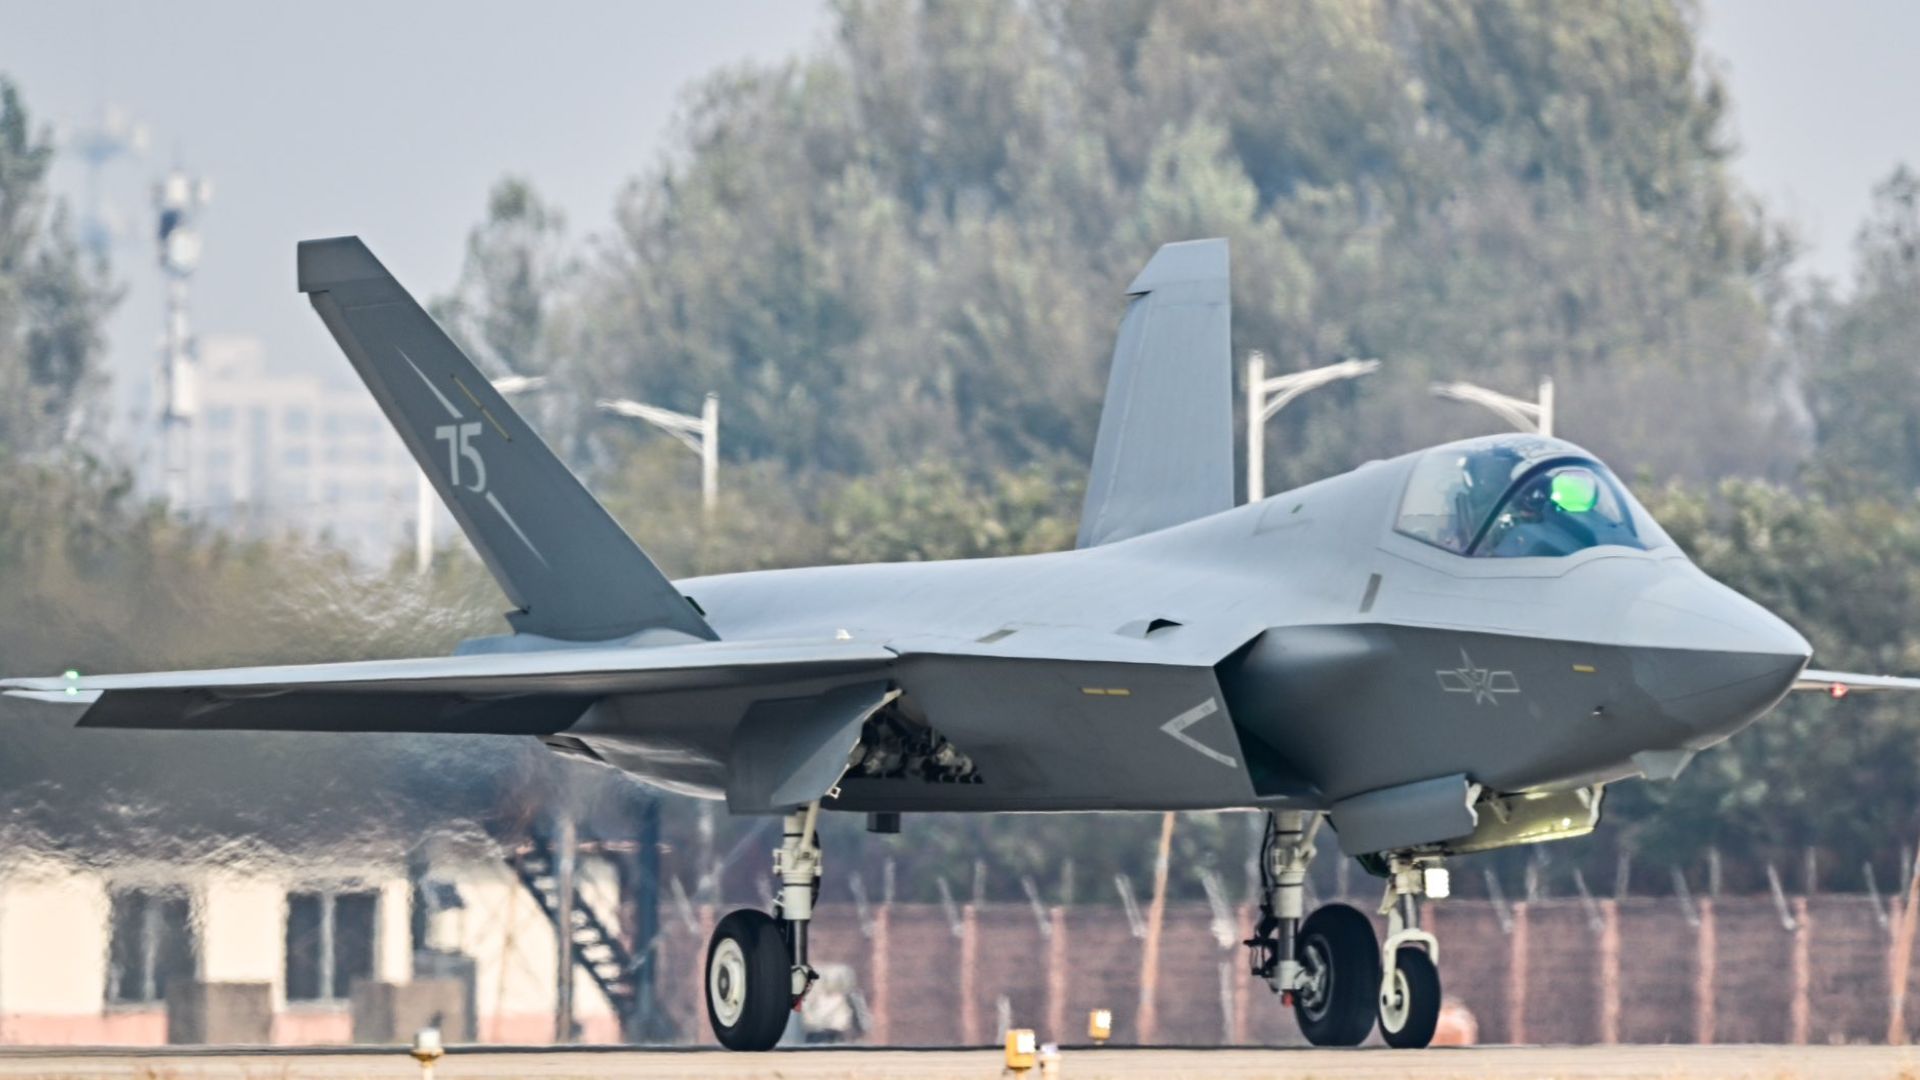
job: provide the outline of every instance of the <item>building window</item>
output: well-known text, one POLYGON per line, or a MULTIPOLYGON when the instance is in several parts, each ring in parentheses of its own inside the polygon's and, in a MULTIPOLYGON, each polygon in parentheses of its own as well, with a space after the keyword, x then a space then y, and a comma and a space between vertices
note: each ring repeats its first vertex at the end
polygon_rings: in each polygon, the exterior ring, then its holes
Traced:
POLYGON ((198 972, 198 944, 192 919, 190 898, 180 890, 117 889, 110 894, 109 961, 107 996, 109 1003, 133 1004, 163 1001, 170 981, 191 981, 198 972))
POLYGON ((378 892, 298 892, 289 894, 286 925, 286 994, 288 1001, 333 1001, 347 998, 355 981, 373 975, 378 892))

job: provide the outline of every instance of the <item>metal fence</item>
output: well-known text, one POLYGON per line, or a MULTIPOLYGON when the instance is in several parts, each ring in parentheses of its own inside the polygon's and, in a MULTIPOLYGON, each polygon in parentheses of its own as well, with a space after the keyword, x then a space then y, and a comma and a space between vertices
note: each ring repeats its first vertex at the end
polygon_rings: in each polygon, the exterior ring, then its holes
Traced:
MULTIPOLYGON (((1785 896, 1776 889, 1771 895, 1603 899, 1581 896, 1510 903, 1463 899, 1429 903, 1425 916, 1439 938, 1446 998, 1470 1013, 1482 1043, 1860 1043, 1902 1038, 1915 1019, 1910 1003, 1894 1018, 1899 904, 1868 895, 1785 896)), ((1240 940, 1253 924, 1253 909, 1219 902, 1168 905, 1157 964, 1147 964, 1143 925, 1136 911, 1114 905, 1044 906, 1034 896, 1029 903, 829 905, 818 912, 813 937, 816 962, 847 964, 857 980, 869 1044, 988 1044, 1011 1022, 1057 1042, 1083 1042, 1088 1010, 1112 1009, 1116 1043, 1287 1045, 1302 1043, 1288 1008, 1246 972, 1240 940)), ((716 909, 683 907, 659 941, 661 998, 683 1032, 705 1033, 700 973, 716 909)))

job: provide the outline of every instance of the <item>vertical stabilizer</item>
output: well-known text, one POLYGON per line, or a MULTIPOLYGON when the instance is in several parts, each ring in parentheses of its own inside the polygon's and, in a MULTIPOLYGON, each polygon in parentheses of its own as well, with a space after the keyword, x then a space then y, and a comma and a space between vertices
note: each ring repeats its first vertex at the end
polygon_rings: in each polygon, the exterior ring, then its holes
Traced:
POLYGON ((1222 238, 1165 244, 1126 290, 1131 300, 1119 328, 1077 545, 1089 547, 1144 534, 1229 509, 1234 505, 1228 242, 1222 238))
POLYGON ((517 611, 507 616, 516 631, 569 640, 608 640, 655 628, 709 640, 718 637, 691 605, 356 236, 299 243, 297 281, 517 611))

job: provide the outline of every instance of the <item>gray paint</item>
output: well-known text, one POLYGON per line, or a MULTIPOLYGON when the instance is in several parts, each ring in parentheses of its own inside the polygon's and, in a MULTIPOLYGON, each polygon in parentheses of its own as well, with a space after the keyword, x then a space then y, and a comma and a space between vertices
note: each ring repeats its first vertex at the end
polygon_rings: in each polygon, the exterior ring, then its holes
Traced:
POLYGON ((1464 774, 1456 774, 1374 791, 1339 801, 1331 806, 1330 819, 1343 852, 1354 855, 1426 845, 1465 836, 1473 831, 1478 821, 1471 805, 1477 793, 1464 774))
POLYGON ((670 629, 697 640, 716 636, 641 550, 355 236, 302 242, 298 247, 298 283, 517 610, 508 616, 516 631, 569 640, 607 640, 651 628, 670 629))
POLYGON ((817 696, 758 702, 748 709, 735 734, 737 749, 730 764, 726 793, 729 811, 738 814, 781 813, 802 806, 829 793, 847 769, 849 753, 859 744, 863 722, 899 693, 885 680, 842 687, 817 696))
POLYGON ((1165 245, 1126 289, 1131 300, 1119 328, 1077 544, 1088 547, 1136 536, 1222 511, 1233 505, 1229 258, 1227 241, 1212 239, 1165 245))
MULTIPOLYGON (((1561 790, 1667 768, 1763 715, 1801 676, 1809 647, 1789 626, 1695 568, 1634 503, 1649 550, 1602 546, 1555 558, 1472 559, 1394 532, 1395 513, 1417 454, 1378 463, 1246 506, 1227 506, 1229 409, 1225 378, 1163 410, 1150 382, 1177 396, 1195 356, 1224 371, 1224 249, 1208 243, 1166 249, 1142 276, 1122 334, 1083 549, 1014 558, 807 568, 662 581, 632 542, 606 536, 604 512, 552 460, 497 397, 480 397, 516 442, 484 447, 496 492, 538 545, 580 544, 543 567, 511 555, 518 543, 441 469, 436 479, 504 584, 525 605, 513 636, 472 642, 461 656, 372 663, 0 682, 1 690, 83 710, 86 725, 563 732, 608 763, 659 787, 769 811, 821 790, 865 702, 897 692, 890 709, 946 738, 978 767, 968 782, 846 776, 828 809, 994 811, 1334 807, 1370 845, 1457 827, 1414 793, 1441 777, 1463 805, 1466 782, 1496 793, 1561 790), (1157 298, 1172 303, 1190 338, 1156 338, 1147 318, 1157 298), (590 624, 624 629, 592 645, 569 640, 590 624)), ((307 258, 316 304, 418 453, 441 420, 419 377, 365 351, 375 343, 438 335, 399 287, 358 260, 365 249, 336 243, 307 258)), ((1587 457, 1570 443, 1544 443, 1543 452, 1587 457)), ((463 370, 430 351, 427 372, 463 370)))

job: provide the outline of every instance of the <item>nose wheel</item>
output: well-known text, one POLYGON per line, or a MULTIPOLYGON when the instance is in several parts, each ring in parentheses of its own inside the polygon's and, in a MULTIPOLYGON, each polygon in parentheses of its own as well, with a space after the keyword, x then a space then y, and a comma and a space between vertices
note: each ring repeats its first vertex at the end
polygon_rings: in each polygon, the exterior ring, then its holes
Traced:
POLYGON ((1398 950, 1392 975, 1382 981, 1378 1006, 1379 1023, 1383 1039, 1391 1047, 1416 1049, 1429 1046, 1436 1028, 1441 1002, 1441 988, 1437 966, 1424 949, 1408 947, 1398 950))
POLYGON ((1381 950, 1383 961, 1378 997, 1378 1015, 1382 1038, 1390 1047, 1414 1049, 1428 1047, 1435 1033, 1441 1004, 1441 985, 1437 965, 1439 946, 1434 936, 1420 927, 1419 904, 1421 897, 1441 898, 1448 894, 1447 876, 1436 860, 1389 853, 1387 857, 1388 880, 1380 911, 1386 916, 1388 933, 1381 950))

